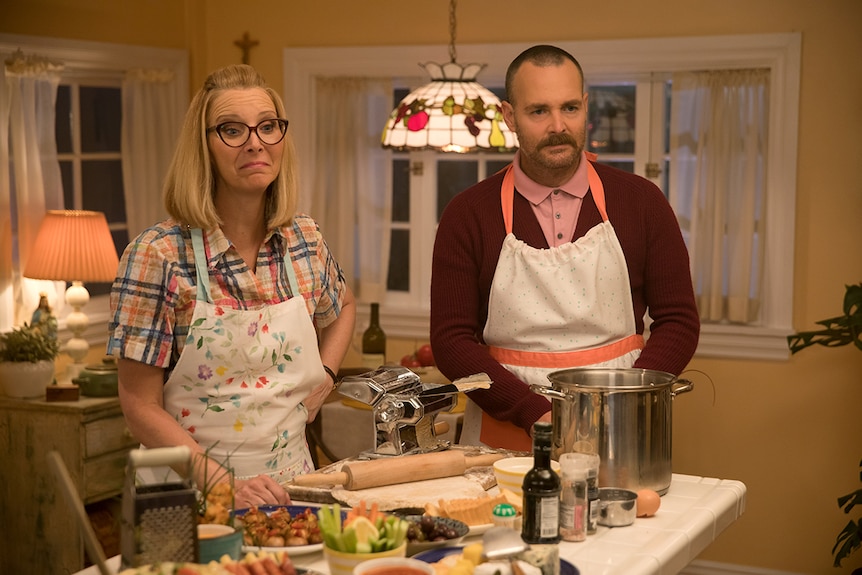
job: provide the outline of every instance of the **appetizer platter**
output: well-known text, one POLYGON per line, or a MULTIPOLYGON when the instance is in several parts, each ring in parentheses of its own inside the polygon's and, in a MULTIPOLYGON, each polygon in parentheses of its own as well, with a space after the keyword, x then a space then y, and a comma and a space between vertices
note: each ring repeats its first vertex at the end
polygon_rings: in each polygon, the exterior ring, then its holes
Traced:
POLYGON ((244 575, 252 573, 263 573, 275 575, 323 575, 319 572, 294 566, 288 554, 284 552, 273 552, 260 551, 255 553, 249 553, 237 561, 230 559, 226 556, 219 562, 213 561, 207 564, 184 563, 178 562, 165 562, 124 569, 120 571, 118 575, 244 575))
POLYGON ((264 505, 250 508, 237 510, 235 514, 238 524, 243 528, 243 545, 242 549, 244 553, 261 551, 270 552, 286 552, 291 556, 305 555, 321 550, 323 540, 318 523, 319 506, 311 505, 264 505))

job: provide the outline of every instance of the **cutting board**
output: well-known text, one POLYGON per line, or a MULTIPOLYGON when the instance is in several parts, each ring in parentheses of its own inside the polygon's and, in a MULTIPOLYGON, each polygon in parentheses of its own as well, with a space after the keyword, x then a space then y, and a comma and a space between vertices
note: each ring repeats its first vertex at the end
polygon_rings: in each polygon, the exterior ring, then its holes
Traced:
MULTIPOLYGON (((315 503, 340 503, 353 507, 362 499, 368 504, 377 502, 381 510, 390 510, 405 507, 422 507, 427 502, 435 503, 440 499, 452 499, 481 496, 497 484, 492 467, 471 467, 461 476, 434 479, 352 491, 344 489, 340 486, 307 487, 288 484, 284 486, 293 500, 315 503)), ((467 456, 488 453, 502 453, 513 456, 525 454, 521 453, 484 447, 464 446, 454 446, 450 449, 462 450, 467 456)), ((333 473, 341 470, 342 465, 358 458, 349 458, 329 465, 318 470, 317 473, 333 473)), ((407 455, 399 457, 411 457, 407 455)))

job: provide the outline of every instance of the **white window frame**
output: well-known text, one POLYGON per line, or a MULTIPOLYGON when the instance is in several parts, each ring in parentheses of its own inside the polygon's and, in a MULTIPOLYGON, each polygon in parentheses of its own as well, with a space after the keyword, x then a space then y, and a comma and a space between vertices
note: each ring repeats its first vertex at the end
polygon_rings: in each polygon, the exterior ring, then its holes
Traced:
MULTIPOLYGON (((769 68, 771 77, 767 187, 766 192, 768 233, 764 286, 766 293, 762 327, 719 325, 703 325, 696 357, 708 357, 785 360, 789 357, 786 336, 793 332, 792 319, 797 146, 801 49, 801 33, 771 34, 647 39, 550 42, 572 53, 581 63, 588 81, 630 80, 633 76, 682 71, 753 68, 769 68)), ((313 174, 311 150, 315 149, 313 127, 309 120, 315 117, 314 76, 357 76, 401 78, 417 77, 418 63, 436 59, 444 62, 448 47, 442 45, 324 48, 285 48, 283 52, 284 94, 294 136, 300 155, 300 175, 313 174)), ((513 57, 531 45, 521 43, 463 45, 458 47, 459 63, 481 62, 487 65, 478 78, 481 83, 502 85, 507 67, 513 57)), ((423 313, 388 315, 384 313, 381 321, 390 335, 428 339, 428 318, 423 313)), ((308 205, 309 181, 304 181, 301 205, 308 205)))
MULTIPOLYGON (((113 84, 118 78, 121 82, 127 70, 138 68, 154 68, 171 70, 177 79, 174 93, 179 109, 184 109, 188 101, 188 52, 183 50, 147 47, 21 35, 0 34, 0 56, 4 59, 19 49, 28 54, 38 55, 63 64, 62 78, 84 78, 88 80, 109 79, 113 84)), ((92 346, 105 344, 107 340, 107 325, 110 318, 109 295, 93 296, 83 310, 89 318, 89 325, 82 337, 92 346)), ((72 336, 66 327, 65 315, 58 317, 59 337, 62 342, 72 336)))

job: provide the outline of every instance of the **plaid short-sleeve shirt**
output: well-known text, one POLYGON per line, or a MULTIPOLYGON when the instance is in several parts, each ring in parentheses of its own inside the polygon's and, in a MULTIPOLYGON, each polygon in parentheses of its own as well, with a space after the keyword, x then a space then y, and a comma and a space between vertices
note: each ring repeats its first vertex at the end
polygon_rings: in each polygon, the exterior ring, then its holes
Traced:
MULTIPOLYGON (((111 354, 118 350, 121 357, 170 370, 177 361, 186 341, 195 306, 197 280, 190 230, 170 218, 146 230, 128 245, 120 261, 117 277, 112 286, 110 301, 112 315, 107 353, 111 354)), ((204 244, 210 277, 211 296, 214 304, 233 309, 250 309, 279 303, 297 295, 304 297, 311 320, 319 327, 326 327, 340 315, 346 285, 342 271, 332 256, 315 221, 304 215, 296 215, 292 226, 270 230, 258 255, 255 273, 249 268, 220 229, 204 232, 204 244), (293 267, 301 294, 292 294, 285 268, 287 255, 293 267)))

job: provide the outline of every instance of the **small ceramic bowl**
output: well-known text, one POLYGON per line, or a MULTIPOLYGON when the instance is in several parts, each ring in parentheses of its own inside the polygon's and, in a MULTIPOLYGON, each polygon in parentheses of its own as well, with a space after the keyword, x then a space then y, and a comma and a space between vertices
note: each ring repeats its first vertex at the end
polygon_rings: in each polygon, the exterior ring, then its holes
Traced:
POLYGON ((435 575, 435 568, 429 563, 420 560, 409 558, 391 557, 389 558, 381 558, 369 560, 361 563, 354 568, 353 575, 435 575))
POLYGON ((197 528, 199 549, 199 563, 205 564, 211 561, 219 561, 223 555, 227 555, 234 560, 238 560, 241 554, 242 542, 242 531, 228 525, 210 524, 199 524, 197 528))
POLYGON ((605 526, 612 527, 626 526, 633 523, 637 514, 637 493, 630 490, 618 488, 599 488, 600 509, 598 523, 605 526))
MULTIPOLYGON (((522 496, 522 486, 524 477, 529 470, 533 467, 534 461, 533 456, 525 456, 523 457, 510 457, 498 460, 494 462, 493 467, 497 484, 500 488, 504 488, 514 493, 518 496, 522 496)), ((559 474, 560 472, 560 465, 558 461, 551 460, 551 468, 559 474)))
POLYGON ((347 553, 334 550, 329 548, 324 545, 323 550, 331 575, 353 575, 354 569, 362 563, 374 559, 395 557, 402 558, 406 558, 406 549, 407 545, 405 541, 402 545, 395 549, 376 553, 347 553))
POLYGON ((423 521, 428 522, 432 522, 435 530, 440 531, 444 528, 452 530, 455 536, 447 539, 433 541, 411 541, 408 537, 408 543, 406 552, 407 556, 411 556, 426 550, 439 547, 457 545, 468 533, 470 529, 468 525, 458 520, 442 517, 435 517, 420 515, 406 515, 401 517, 410 522, 416 528, 421 529, 423 521))

